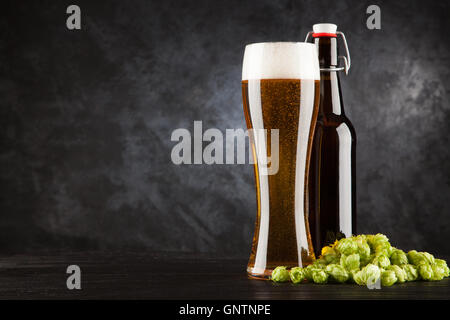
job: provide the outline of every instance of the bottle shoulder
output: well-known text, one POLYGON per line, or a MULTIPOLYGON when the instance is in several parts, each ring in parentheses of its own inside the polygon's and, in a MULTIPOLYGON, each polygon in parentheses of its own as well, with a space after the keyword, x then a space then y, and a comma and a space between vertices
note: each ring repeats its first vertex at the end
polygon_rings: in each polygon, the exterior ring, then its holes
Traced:
POLYGON ((337 115, 333 114, 331 115, 323 116, 319 116, 317 122, 316 127, 316 131, 320 131, 324 133, 328 132, 329 133, 336 133, 340 132, 343 133, 347 133, 339 136, 346 137, 350 137, 356 141, 356 132, 353 125, 349 119, 344 115, 337 115))
POLYGON ((333 114, 335 113, 323 114, 319 113, 317 119, 317 123, 328 127, 336 127, 342 124, 343 125, 349 127, 349 129, 354 129, 353 125, 348 117, 344 114, 333 114))

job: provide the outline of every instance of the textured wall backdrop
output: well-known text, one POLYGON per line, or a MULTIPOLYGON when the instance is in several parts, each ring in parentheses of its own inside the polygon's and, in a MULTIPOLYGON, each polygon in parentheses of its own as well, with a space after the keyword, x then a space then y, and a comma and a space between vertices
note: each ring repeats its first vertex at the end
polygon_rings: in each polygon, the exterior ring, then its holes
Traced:
POLYGON ((178 127, 193 128, 193 120, 203 120, 203 128, 244 128, 240 81, 243 50, 246 43, 265 41, 302 41, 314 22, 334 22, 347 35, 353 63, 349 76, 341 78, 346 111, 357 131, 358 228, 361 233, 384 232, 400 247, 425 249, 449 254, 450 232, 450 77, 448 1, 274 1, 270 0, 248 1, 56 1, 2 3, 0 30, 0 251, 70 248, 74 250, 127 248, 166 251, 194 251, 213 252, 225 256, 248 256, 256 210, 253 170, 250 165, 173 165, 170 160, 171 132, 178 127), (65 25, 67 5, 77 3, 82 9, 82 31, 68 31, 65 25), (370 31, 365 26, 367 6, 374 3, 382 8, 382 30, 370 31))

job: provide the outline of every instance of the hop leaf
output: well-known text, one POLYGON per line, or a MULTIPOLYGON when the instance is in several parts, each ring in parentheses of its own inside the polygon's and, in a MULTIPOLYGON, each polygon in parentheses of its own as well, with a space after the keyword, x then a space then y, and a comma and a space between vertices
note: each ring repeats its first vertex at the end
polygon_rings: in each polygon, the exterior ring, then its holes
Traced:
POLYGON ((299 267, 295 267, 290 270, 290 277, 291 281, 295 284, 302 282, 305 278, 304 272, 303 268, 299 267))
POLYGON ((391 264, 396 265, 401 265, 408 264, 408 259, 404 251, 403 251, 399 249, 394 249, 392 253, 390 258, 391 264))
POLYGON ((349 275, 345 268, 338 264, 331 264, 327 266, 325 270, 331 278, 334 281, 342 283, 347 281, 349 277, 349 275))
POLYGON ((271 280, 275 282, 284 282, 288 281, 290 277, 289 272, 286 268, 285 266, 278 266, 272 271, 271 280))
POLYGON ((397 280, 396 274, 394 271, 390 270, 386 270, 381 273, 381 285, 384 286, 392 286, 397 280))

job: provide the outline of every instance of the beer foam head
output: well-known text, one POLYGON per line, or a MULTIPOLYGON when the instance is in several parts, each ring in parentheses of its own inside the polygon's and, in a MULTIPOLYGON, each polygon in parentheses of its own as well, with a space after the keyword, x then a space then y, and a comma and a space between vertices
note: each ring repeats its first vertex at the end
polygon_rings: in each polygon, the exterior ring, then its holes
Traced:
POLYGON ((268 42, 266 43, 256 43, 247 45, 245 49, 242 74, 242 80, 261 79, 301 79, 320 80, 320 73, 317 48, 315 44, 300 42, 268 42))

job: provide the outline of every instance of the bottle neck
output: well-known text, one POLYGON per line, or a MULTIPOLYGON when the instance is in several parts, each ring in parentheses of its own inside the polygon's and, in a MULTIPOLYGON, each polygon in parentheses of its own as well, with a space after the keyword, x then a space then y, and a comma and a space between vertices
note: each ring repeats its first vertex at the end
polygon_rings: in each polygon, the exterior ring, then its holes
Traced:
POLYGON ((320 68, 330 68, 337 67, 338 62, 338 58, 337 37, 317 37, 313 39, 318 49, 318 52, 320 68))
MULTIPOLYGON (((340 85, 339 75, 339 71, 333 71, 321 70, 320 92, 321 98, 320 108, 319 112, 325 115, 331 114, 338 115, 344 115, 344 109, 340 85)), ((338 57, 337 38, 333 37, 317 37, 313 39, 318 49, 319 63, 321 69, 325 69, 336 68, 338 65, 338 57)))

